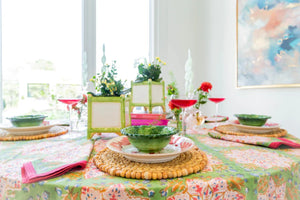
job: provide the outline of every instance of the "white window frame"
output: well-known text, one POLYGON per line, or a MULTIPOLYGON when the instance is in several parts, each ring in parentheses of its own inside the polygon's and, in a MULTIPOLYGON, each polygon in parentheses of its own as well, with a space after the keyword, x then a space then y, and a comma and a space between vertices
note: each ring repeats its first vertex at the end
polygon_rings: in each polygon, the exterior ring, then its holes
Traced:
POLYGON ((3 84, 2 73, 3 75, 2 70, 2 1, 0 0, 0 123, 2 123, 2 119, 3 103, 3 97, 2 92, 3 84))
MULTIPOLYGON (((82 0, 82 84, 84 85, 88 83, 89 79, 93 77, 96 73, 96 0, 82 0)), ((158 0, 149 0, 149 31, 149 58, 153 59, 155 54, 155 50, 157 54, 158 50, 153 47, 158 45, 154 42, 157 35, 153 34, 156 32, 155 29, 155 23, 157 22, 157 18, 155 19, 156 14, 155 14, 158 3, 158 0)), ((2 67, 2 17, 0 17, 0 123, 2 122, 3 100, 2 102, 3 97, 2 88, 3 90, 2 67)), ((93 85, 89 84, 87 90, 90 91, 94 91, 93 85)), ((2 16, 2 0, 0 0, 0 16, 2 16)))

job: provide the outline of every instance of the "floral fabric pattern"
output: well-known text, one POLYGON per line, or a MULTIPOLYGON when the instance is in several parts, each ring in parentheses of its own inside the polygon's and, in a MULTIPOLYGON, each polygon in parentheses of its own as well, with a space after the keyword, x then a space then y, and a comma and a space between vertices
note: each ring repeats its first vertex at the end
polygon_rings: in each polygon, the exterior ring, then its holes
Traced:
POLYGON ((261 136, 246 136, 228 135, 219 133, 215 131, 209 131, 208 134, 210 136, 213 138, 217 139, 221 139, 226 141, 230 141, 239 143, 243 143, 247 144, 258 145, 273 148, 277 148, 282 144, 293 147, 300 148, 300 143, 298 143, 295 141, 286 139, 286 138, 263 137, 261 136))
POLYGON ((213 155, 207 153, 208 162, 204 169, 203 168, 202 172, 212 172, 216 170, 217 169, 222 169, 220 170, 228 169, 228 167, 220 160, 214 156, 211 156, 213 155))
POLYGON ((217 138, 225 140, 238 142, 250 144, 264 144, 265 146, 269 146, 270 143, 275 141, 279 141, 280 140, 271 137, 267 137, 253 136, 244 136, 230 135, 226 135, 211 131, 209 133, 210 137, 217 138))
POLYGON ((88 160, 88 158, 93 147, 93 145, 91 141, 85 139, 84 137, 79 140, 69 140, 57 141, 53 140, 51 145, 46 141, 44 146, 43 143, 44 142, 37 144, 35 148, 28 148, 29 154, 36 159, 31 162, 37 174, 45 173, 67 164, 75 163, 80 161, 84 161, 88 160), (35 152, 32 154, 30 153, 35 152))
POLYGON ((15 181, 11 179, 3 178, 1 178, 0 181, 0 199, 10 198, 14 198, 15 196, 15 194, 14 193, 21 190, 21 181, 15 181), (11 193, 7 193, 10 191, 15 191, 11 193), (7 196, 5 195, 6 193, 7 195, 7 196))
POLYGON ((300 149, 284 149, 283 151, 290 155, 294 155, 295 156, 300 157, 300 149))
POLYGON ((233 160, 238 163, 244 164, 245 167, 248 168, 251 166, 254 166, 266 169, 275 168, 273 167, 282 168, 290 168, 290 167, 293 162, 293 160, 277 153, 278 152, 275 152, 264 150, 242 149, 244 150, 233 150, 225 151, 224 154, 227 157, 233 160))
MULTIPOLYGON (((114 134, 95 135, 92 140, 93 148, 86 169, 69 172, 59 177, 29 184, 22 184, 20 170, 23 163, 40 159, 53 162, 65 160, 70 161, 84 155, 79 146, 88 145, 82 142, 86 135, 79 136, 66 141, 66 135, 42 140, 10 142, 0 142, 1 153, 0 158, 0 199, 102 199, 115 200, 122 199, 147 200, 166 199, 170 200, 181 199, 213 199, 218 200, 223 199, 300 199, 300 149, 285 148, 271 149, 260 146, 250 145, 212 138, 206 134, 210 129, 202 129, 198 127, 188 131, 192 140, 199 149, 206 153, 208 161, 207 166, 200 172, 179 178, 155 180, 147 180, 129 179, 111 176, 99 170, 93 163, 93 157, 104 149, 108 140, 118 135, 114 134), (72 153, 66 149, 75 149, 72 153)), ((288 134, 287 138, 299 143, 299 139, 288 134)))
POLYGON ((215 178, 208 181, 200 180, 202 179, 187 180, 188 189, 188 193, 195 199, 206 199, 204 198, 211 199, 245 199, 244 195, 232 190, 228 189, 228 185, 227 181, 221 178, 215 178))
POLYGON ((229 141, 225 141, 212 138, 208 137, 204 137, 206 138, 201 138, 200 141, 206 144, 211 146, 226 147, 233 147, 233 146, 237 147, 244 146, 244 144, 237 143, 229 141))
POLYGON ((260 179, 259 180, 259 188, 262 190, 260 190, 258 195, 258 199, 272 199, 283 200, 285 199, 286 187, 286 183, 282 183, 281 185, 276 185, 272 177, 270 177, 270 179, 266 182, 260 179))
POLYGON ((101 190, 91 187, 83 187, 82 189, 80 198, 83 199, 100 199, 119 200, 129 199, 136 200, 146 200, 150 198, 144 198, 131 196, 125 189, 125 186, 122 184, 116 184, 110 186, 106 189, 101 189, 101 190))

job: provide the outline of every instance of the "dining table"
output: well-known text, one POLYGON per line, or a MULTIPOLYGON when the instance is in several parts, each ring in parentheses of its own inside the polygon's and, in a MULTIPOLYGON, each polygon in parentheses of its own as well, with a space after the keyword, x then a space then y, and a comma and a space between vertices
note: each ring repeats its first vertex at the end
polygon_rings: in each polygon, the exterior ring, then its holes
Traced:
MULTIPOLYGON (((119 200, 132 199, 136 200, 159 199, 177 200, 190 199, 275 199, 300 199, 300 148, 293 148, 286 146, 281 146, 275 149, 263 146, 218 139, 207 135, 216 124, 212 123, 189 129, 186 137, 190 138, 199 149, 207 155, 207 165, 200 171, 186 176, 156 180, 127 178, 110 175, 98 169, 93 160, 96 155, 102 152, 109 140, 119 136, 113 133, 96 134, 90 141, 85 131, 79 132, 70 132, 60 136, 36 140, 16 141, 0 141, 0 199, 96 199, 119 200), (29 183, 23 183, 21 169, 24 163, 29 161, 54 162, 61 160, 68 162, 82 154, 88 154, 87 163, 85 169, 73 170, 56 177, 29 183), (89 144, 91 148, 84 148, 89 144)), ((300 139, 289 133, 286 137, 295 142, 300 143, 300 139)))

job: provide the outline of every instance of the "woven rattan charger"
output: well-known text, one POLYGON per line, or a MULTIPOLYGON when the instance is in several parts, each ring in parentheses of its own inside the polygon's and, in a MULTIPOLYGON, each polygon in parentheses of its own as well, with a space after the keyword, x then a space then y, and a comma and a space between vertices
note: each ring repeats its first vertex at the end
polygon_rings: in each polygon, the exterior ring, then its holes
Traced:
POLYGON ((0 141, 11 141, 28 140, 36 140, 41 139, 58 136, 61 135, 66 134, 68 131, 66 127, 56 126, 54 127, 52 127, 48 132, 40 134, 34 135, 23 135, 17 136, 9 134, 3 133, 0 134, 0 141))
POLYGON ((200 151, 196 146, 189 151, 182 153, 176 158, 170 161, 162 163, 143 163, 131 161, 126 158, 122 155, 112 151, 107 148, 104 149, 95 156, 94 156, 93 160, 96 166, 101 170, 108 173, 110 175, 136 179, 162 179, 179 177, 188 175, 193 173, 197 173, 205 167, 207 163, 207 158, 205 152, 200 151))
POLYGON ((215 130, 223 134, 235 135, 240 136, 254 136, 271 137, 281 137, 286 136, 287 132, 285 129, 278 129, 267 133, 261 134, 257 133, 253 133, 243 132, 237 131, 234 125, 228 124, 226 125, 221 125, 216 127, 215 130))

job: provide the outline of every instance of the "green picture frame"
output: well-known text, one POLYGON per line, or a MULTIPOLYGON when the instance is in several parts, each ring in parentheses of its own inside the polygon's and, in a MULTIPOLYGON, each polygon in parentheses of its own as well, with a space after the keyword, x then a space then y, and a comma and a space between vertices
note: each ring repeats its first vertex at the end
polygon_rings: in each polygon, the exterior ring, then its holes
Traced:
POLYGON ((132 112, 134 107, 143 107, 149 110, 149 113, 153 113, 152 112, 153 107, 159 106, 162 107, 164 113, 165 111, 165 82, 163 81, 159 82, 155 82, 150 79, 148 81, 140 82, 135 82, 131 81, 131 85, 130 106, 130 112, 132 112))
POLYGON ((93 96, 92 94, 88 94, 88 118, 87 139, 91 139, 95 133, 101 133, 106 132, 108 133, 113 132, 121 135, 121 129, 131 125, 131 118, 129 110, 130 99, 126 97, 122 96, 118 97, 111 97, 93 96))

